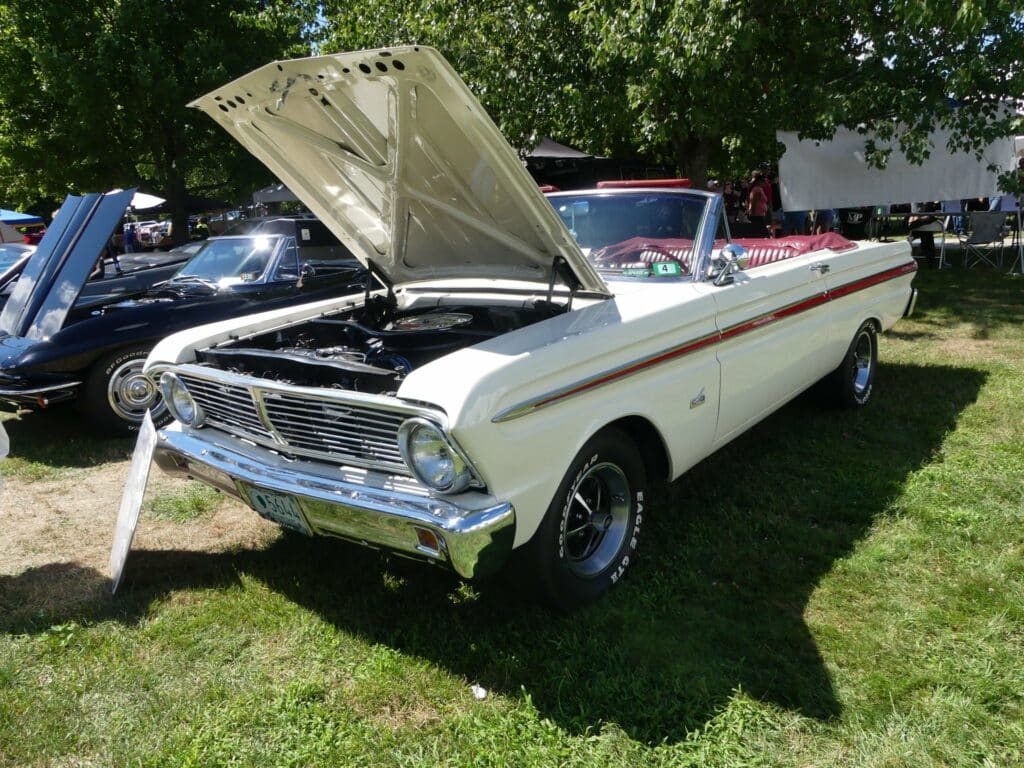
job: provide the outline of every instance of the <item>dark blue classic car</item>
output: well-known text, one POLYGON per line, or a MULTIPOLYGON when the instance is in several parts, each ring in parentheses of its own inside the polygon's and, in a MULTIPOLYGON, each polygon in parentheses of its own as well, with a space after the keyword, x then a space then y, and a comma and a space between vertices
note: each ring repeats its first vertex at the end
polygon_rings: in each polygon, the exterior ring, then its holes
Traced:
POLYGON ((0 408, 41 408, 72 399, 96 431, 112 434, 136 431, 148 408, 157 424, 170 421, 158 391, 141 372, 148 351, 163 337, 189 327, 249 313, 312 301, 362 289, 367 272, 343 245, 314 217, 291 217, 263 220, 249 225, 247 233, 208 239, 191 259, 176 267, 161 261, 153 265, 141 264, 96 281, 104 266, 103 251, 126 206, 131 192, 68 198, 35 253, 24 263, 0 311, 0 408))

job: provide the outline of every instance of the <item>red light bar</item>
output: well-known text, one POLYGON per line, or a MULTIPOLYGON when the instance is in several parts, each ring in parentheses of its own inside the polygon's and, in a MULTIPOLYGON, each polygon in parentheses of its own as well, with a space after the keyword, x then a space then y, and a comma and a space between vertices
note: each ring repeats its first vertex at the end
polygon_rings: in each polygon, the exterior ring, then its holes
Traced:
POLYGON ((543 185, 539 185, 539 189, 544 194, 561 191, 558 187, 548 184, 543 185))
POLYGON ((624 180, 615 180, 601 181, 596 184, 598 189, 645 188, 692 188, 692 181, 688 178, 679 178, 675 179, 624 180))

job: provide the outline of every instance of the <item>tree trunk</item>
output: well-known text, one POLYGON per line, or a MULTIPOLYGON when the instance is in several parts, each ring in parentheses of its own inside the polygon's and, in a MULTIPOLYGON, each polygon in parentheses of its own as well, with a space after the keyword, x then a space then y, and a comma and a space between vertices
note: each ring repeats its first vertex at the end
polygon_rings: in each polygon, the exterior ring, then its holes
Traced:
POLYGON ((189 240, 187 197, 187 191, 184 177, 172 169, 167 191, 172 217, 172 239, 174 246, 179 246, 189 240))
POLYGON ((677 138, 675 145, 677 163, 682 173, 682 176, 691 180, 694 189, 706 189, 708 178, 708 166, 711 148, 710 140, 690 135, 677 138))

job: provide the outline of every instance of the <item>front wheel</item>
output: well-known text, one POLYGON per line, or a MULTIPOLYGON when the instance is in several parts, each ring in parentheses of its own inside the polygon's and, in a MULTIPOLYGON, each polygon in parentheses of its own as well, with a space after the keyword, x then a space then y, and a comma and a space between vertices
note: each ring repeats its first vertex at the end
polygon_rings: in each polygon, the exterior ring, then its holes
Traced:
POLYGON ((536 533, 524 549, 524 566, 532 573, 543 597, 556 609, 568 611, 592 602, 620 580, 633 561, 642 525, 647 487, 647 475, 638 450, 630 437, 619 430, 607 429, 592 438, 576 456, 558 489, 536 533))
POLYGON ((875 375, 878 363, 878 334, 873 321, 865 321, 858 329, 841 364, 832 375, 832 388, 840 406, 849 409, 858 409, 868 404, 873 393, 875 375))
POLYGON ((156 427, 165 425, 171 418, 158 390, 142 371, 148 352, 146 348, 136 347, 116 351, 102 358, 94 364, 84 384, 78 404, 79 408, 94 429, 100 433, 112 435, 129 435, 138 432, 147 409, 151 412, 153 422, 156 427))

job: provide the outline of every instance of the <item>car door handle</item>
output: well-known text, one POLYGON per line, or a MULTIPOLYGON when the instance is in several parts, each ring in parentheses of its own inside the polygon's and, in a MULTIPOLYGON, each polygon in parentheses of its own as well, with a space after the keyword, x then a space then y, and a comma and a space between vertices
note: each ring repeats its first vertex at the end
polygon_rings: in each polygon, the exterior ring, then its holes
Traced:
POLYGON ((816 271, 823 275, 828 273, 830 271, 830 267, 827 263, 823 262, 818 262, 811 265, 810 268, 811 271, 816 271))

